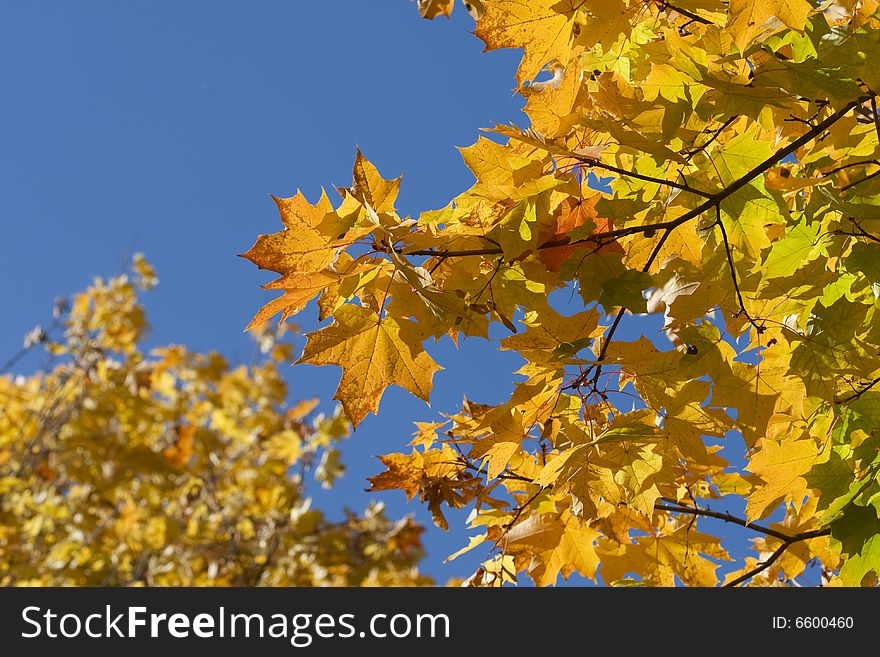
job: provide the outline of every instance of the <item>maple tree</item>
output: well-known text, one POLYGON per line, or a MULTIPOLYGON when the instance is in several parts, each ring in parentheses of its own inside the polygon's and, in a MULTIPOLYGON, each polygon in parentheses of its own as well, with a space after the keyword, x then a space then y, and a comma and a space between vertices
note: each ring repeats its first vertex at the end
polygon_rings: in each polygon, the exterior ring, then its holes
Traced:
POLYGON ((29 335, 25 350, 44 345, 56 364, 29 376, 0 375, 0 585, 299 586, 334 585, 424 585, 432 582, 416 568, 423 554, 420 539, 423 528, 408 517, 393 522, 376 502, 360 514, 348 512, 337 522, 311 506, 307 485, 314 481, 329 489, 342 473, 338 444, 349 434, 349 424, 341 414, 316 414, 316 399, 286 406, 287 388, 277 366, 290 358, 291 346, 266 325, 255 329, 260 349, 252 365, 232 367, 219 353, 194 353, 177 344, 144 351, 146 317, 137 295, 157 282, 153 269, 142 256, 135 256, 132 273, 97 281, 68 304, 56 304, 56 320, 48 330, 37 329, 29 335))
MULTIPOLYGON (((477 338, 520 355, 524 362, 509 400, 493 406, 470 400, 437 421, 420 423, 409 449, 381 457, 386 470, 371 479, 373 490, 399 489, 426 502, 439 526, 445 527, 444 508, 470 508, 469 527, 476 533, 463 549, 485 549, 488 558, 468 582, 499 586, 526 573, 541 586, 576 573, 608 583, 652 585, 800 585, 812 565, 829 585, 874 585, 880 572, 880 322, 876 321, 880 291, 880 120, 876 106, 880 84, 880 13, 877 0, 680 0, 475 0, 466 4, 486 49, 522 48, 516 82, 530 126, 498 125, 461 153, 477 182, 442 208, 403 218, 394 210, 400 179, 385 179, 358 150, 351 185, 312 204, 301 194, 277 199, 284 230, 260 237, 244 256, 281 276, 264 287, 284 293, 256 315, 259 323, 279 313, 284 321, 317 298, 318 316, 333 322, 311 333, 299 362, 342 367, 337 397, 354 425, 377 410, 385 387, 396 384, 427 401, 438 365, 430 355, 432 341, 477 338), (738 524, 754 533, 753 550, 722 578, 718 566, 730 559, 714 521, 738 524), (710 508, 722 498, 745 504, 742 516, 710 508), (643 334, 635 340, 621 338, 621 325, 643 334)), ((453 12, 453 0, 422 0, 418 10, 427 19, 453 12)))

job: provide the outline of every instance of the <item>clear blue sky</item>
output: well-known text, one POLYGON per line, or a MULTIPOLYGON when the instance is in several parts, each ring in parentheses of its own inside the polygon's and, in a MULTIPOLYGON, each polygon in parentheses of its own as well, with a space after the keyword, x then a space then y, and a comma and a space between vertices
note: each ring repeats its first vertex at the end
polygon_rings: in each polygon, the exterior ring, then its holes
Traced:
MULTIPOLYGON (((356 144, 387 178, 405 173, 399 205, 402 215, 442 206, 474 180, 454 147, 473 144, 481 127, 512 121, 525 125, 521 99, 512 93, 518 51, 481 52, 483 44, 470 33, 472 21, 458 5, 453 20, 422 21, 410 0, 264 0, 110 1, 19 0, 0 4, 0 221, 3 249, 0 270, 3 321, 0 325, 0 360, 16 352, 30 327, 49 318, 54 297, 83 288, 94 275, 112 275, 127 252, 143 250, 156 266, 162 283, 144 299, 153 327, 151 345, 180 342, 196 350, 218 350, 236 360, 248 360, 253 348, 241 328, 271 295, 258 288, 271 278, 235 255, 248 249, 256 235, 281 228, 270 194, 290 195, 299 187, 314 201, 322 186, 348 185, 356 144)), ((470 340, 457 352, 446 346, 433 353, 447 369, 436 376, 432 409, 393 387, 384 396, 379 417, 370 416, 343 449, 348 472, 331 494, 316 491, 316 503, 337 512, 345 505, 360 510, 369 501, 366 478, 382 470, 374 455, 405 449, 414 422, 457 409, 464 393, 482 403, 500 403, 511 391, 518 358, 470 340)), ((470 574, 484 551, 443 566, 443 558, 466 543, 463 514, 450 514, 450 533, 435 530, 422 506, 395 492, 381 495, 393 515, 411 511, 428 526, 426 570, 440 580, 470 574)), ((288 370, 292 398, 333 395, 340 370, 297 365, 288 370)), ((305 329, 315 326, 310 308, 297 319, 305 329)))

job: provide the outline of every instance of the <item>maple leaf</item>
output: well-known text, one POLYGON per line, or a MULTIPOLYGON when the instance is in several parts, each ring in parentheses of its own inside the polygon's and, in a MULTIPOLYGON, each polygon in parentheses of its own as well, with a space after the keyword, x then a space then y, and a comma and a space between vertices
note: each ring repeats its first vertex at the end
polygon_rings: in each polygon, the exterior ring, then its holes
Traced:
POLYGON ((506 543, 510 548, 525 547, 536 556, 528 568, 528 573, 539 586, 555 585, 560 572, 566 580, 571 573, 576 572, 588 578, 594 578, 599 561, 599 557, 596 551, 596 543, 599 533, 567 512, 556 517, 544 515, 533 515, 510 530, 506 536, 506 543))
POLYGON ((613 222, 609 219, 599 217, 595 207, 601 196, 597 194, 586 198, 575 199, 567 198, 561 203, 554 216, 554 220, 549 228, 542 225, 538 235, 538 242, 543 245, 538 258, 547 265, 549 271, 560 272, 561 264, 579 252, 583 253, 604 252, 623 252, 622 248, 614 241, 604 244, 584 238, 584 233, 588 235, 594 232, 603 233, 613 229, 613 222), (567 240, 571 241, 576 240, 582 243, 578 245, 563 245, 549 248, 545 245, 567 240))
POLYGON ((384 390, 390 385, 398 385, 427 402, 432 385, 433 374, 442 368, 421 348, 421 341, 416 325, 408 320, 397 320, 389 316, 381 317, 368 308, 345 304, 334 313, 334 324, 307 335, 308 340, 299 362, 320 365, 332 364, 343 367, 343 373, 334 398, 340 400, 350 421, 356 426, 371 412, 376 413, 384 390))
POLYGON ((807 492, 807 482, 805 476, 819 460, 820 452, 814 441, 810 438, 792 441, 763 440, 760 449, 750 459, 748 469, 761 477, 765 483, 749 497, 746 512, 747 517, 752 520, 762 517, 773 504, 781 499, 800 505, 807 492))
POLYGON ((375 166, 365 158, 358 147, 356 151, 356 157, 353 169, 353 182, 351 186, 341 190, 349 194, 360 203, 368 206, 378 213, 393 212, 395 203, 399 190, 401 178, 389 180, 382 178, 375 166))
POLYGON ((569 59, 575 10, 583 3, 577 0, 535 0, 528 2, 521 0, 497 0, 485 3, 485 11, 478 21, 475 34, 485 42, 486 50, 521 47, 525 44, 525 52, 517 74, 517 82, 521 85, 525 81, 534 79, 543 68, 554 60, 566 65, 569 59))
POLYGON ((452 12, 454 4, 454 0, 418 0, 418 9, 421 16, 427 19, 433 19, 439 15, 450 16, 452 12))
POLYGON ((473 487, 474 480, 463 475, 465 466, 457 462, 456 454, 449 446, 445 445, 440 449, 421 452, 415 450, 410 454, 393 454, 378 457, 387 469, 378 475, 369 478, 372 490, 385 490, 398 489, 404 491, 409 500, 419 494, 421 499, 427 502, 436 525, 444 530, 448 529, 448 523, 442 511, 442 503, 455 508, 459 507, 471 497, 466 493, 468 489, 473 487))
POLYGON ((753 39, 767 29, 773 27, 773 19, 777 19, 779 23, 799 31, 803 30, 807 17, 813 9, 812 5, 806 0, 769 0, 761 2, 755 2, 751 0, 731 0, 729 7, 728 22, 726 26, 739 50, 743 52, 753 39))
POLYGON ((283 274, 291 271, 310 272, 321 270, 332 262, 336 250, 328 242, 328 237, 319 228, 327 215, 332 212, 333 208, 326 194, 322 194, 316 205, 311 205, 299 190, 293 197, 285 198, 273 197, 278 207, 285 229, 278 233, 259 236, 254 246, 242 255, 262 269, 267 269, 283 274))
POLYGON ((880 575, 880 521, 874 508, 854 505, 848 509, 847 513, 831 525, 832 535, 841 542, 841 549, 849 557, 839 572, 839 582, 845 586, 860 586, 867 575, 872 572, 876 575, 880 575))
POLYGON ((516 350, 528 357, 531 362, 539 362, 561 358, 572 355, 581 348, 587 346, 593 333, 598 325, 599 313, 594 310, 589 310, 570 317, 563 316, 551 309, 547 309, 542 312, 529 312, 523 322, 529 327, 525 332, 505 338, 501 343, 501 348, 516 350))
POLYGON ((264 285, 262 289, 273 290, 284 290, 283 296, 271 301, 258 311, 245 330, 249 330, 267 321, 280 312, 282 322, 303 309, 307 303, 332 284, 340 279, 339 275, 331 269, 308 272, 291 271, 275 281, 264 285))

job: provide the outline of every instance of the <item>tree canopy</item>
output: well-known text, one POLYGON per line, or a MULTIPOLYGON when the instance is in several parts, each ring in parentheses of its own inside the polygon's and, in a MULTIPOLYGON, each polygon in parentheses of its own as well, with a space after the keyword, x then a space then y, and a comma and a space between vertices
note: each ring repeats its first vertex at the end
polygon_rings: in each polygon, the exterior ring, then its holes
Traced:
POLYGON ((31 332, 25 349, 44 345, 55 363, 30 376, 0 375, 0 585, 295 586, 424 585, 432 581, 418 572, 423 528, 409 518, 390 521, 380 503, 371 504, 361 515, 350 512, 336 522, 311 506, 307 486, 311 482, 330 488, 342 471, 337 444, 349 434, 349 424, 341 414, 315 414, 316 399, 287 404, 287 387, 277 365, 290 358, 290 346, 266 325, 255 330, 260 347, 251 366, 232 367, 219 353, 196 354, 177 344, 145 351, 146 314, 136 295, 157 282, 153 268, 139 255, 130 274, 99 280, 69 303, 58 301, 53 326, 31 332))
MULTIPOLYGON (((543 586, 575 573, 614 584, 669 585, 800 584, 807 567, 816 567, 827 585, 875 584, 880 569, 880 322, 876 321, 880 291, 880 121, 876 104, 880 85, 880 14, 876 0, 817 2, 805 0, 595 0, 474 0, 466 3, 486 49, 522 48, 515 89, 524 97, 529 126, 496 125, 461 154, 477 181, 442 208, 403 218, 394 208, 401 178, 386 179, 358 150, 351 185, 312 203, 301 193, 276 200, 284 229, 258 238, 245 257, 280 276, 263 287, 282 294, 257 313, 254 326, 280 314, 284 321, 316 300, 317 318, 332 321, 310 334, 299 362, 343 368, 336 396, 353 426, 379 410, 383 390, 394 384, 427 401, 440 366, 431 355, 434 341, 476 339, 523 357, 509 400, 494 406, 467 398, 461 407, 419 425, 408 449, 381 457, 385 470, 371 479, 373 490, 398 489, 427 503, 437 524, 445 528, 444 508, 470 508, 468 549, 485 550, 486 561, 468 582, 498 586, 526 574, 543 586), (723 579, 716 572, 728 556, 711 517, 754 530, 753 550, 723 579), (742 501, 743 516, 711 509, 721 499, 742 501), (621 325, 642 333, 637 339, 623 339, 621 325)), ((451 13, 454 0, 421 0, 418 9, 427 19, 451 13)))

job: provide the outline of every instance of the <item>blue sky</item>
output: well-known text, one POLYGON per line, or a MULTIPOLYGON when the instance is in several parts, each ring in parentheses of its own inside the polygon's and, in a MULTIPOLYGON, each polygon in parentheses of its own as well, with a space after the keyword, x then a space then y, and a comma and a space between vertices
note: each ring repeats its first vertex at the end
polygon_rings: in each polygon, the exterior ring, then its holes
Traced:
MULTIPOLYGON (((183 343, 195 350, 219 350, 234 360, 248 360, 254 348, 241 329, 271 295, 258 288, 271 277, 239 257, 260 234, 281 228, 270 194, 289 196, 299 187, 313 201, 324 186, 349 185, 356 144, 387 178, 406 173, 398 205, 402 215, 443 206, 474 180, 454 147, 473 144, 481 127, 512 121, 525 125, 521 99, 512 92, 518 51, 482 53, 482 43, 471 34, 472 21, 459 6, 452 20, 422 21, 410 0, 232 1, 226 0, 49 2, 36 0, 0 4, 0 223, 4 255, 0 262, 0 293, 5 313, 0 328, 0 362, 20 348, 22 336, 36 323, 48 321, 54 297, 85 287, 94 275, 112 275, 131 251, 143 251, 157 268, 162 283, 144 299, 153 327, 150 344, 183 343)), ((511 390, 519 358, 474 340, 455 350, 446 345, 433 352, 446 369, 436 376, 432 408, 392 387, 383 398, 380 416, 366 419, 342 452, 349 471, 332 493, 316 492, 316 503, 337 513, 342 506, 362 508, 372 496, 364 492, 366 478, 382 469, 374 455, 404 450, 415 420, 435 420, 437 411, 454 412, 465 394, 482 403, 500 403, 511 390)), ((483 550, 444 566, 445 556, 465 544, 464 514, 451 513, 449 534, 429 529, 425 569, 439 579, 469 575, 483 550)), ((333 396, 340 370, 299 366, 288 369, 292 398, 333 396)), ((407 505, 401 493, 381 494, 393 514, 412 512, 430 527, 430 517, 417 501, 407 505)), ((306 330, 316 325, 310 308, 297 320, 306 330)), ((640 324, 653 337, 658 326, 640 324)), ((631 324, 626 336, 632 338, 640 326, 631 324)))

